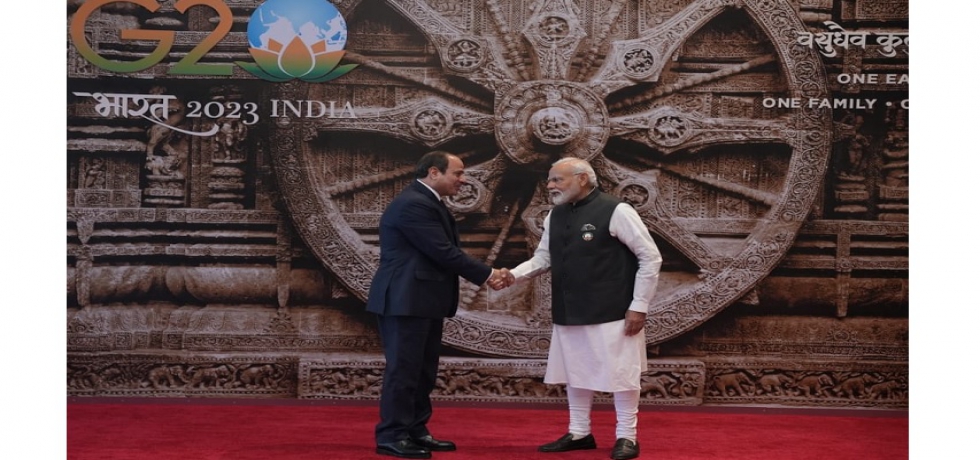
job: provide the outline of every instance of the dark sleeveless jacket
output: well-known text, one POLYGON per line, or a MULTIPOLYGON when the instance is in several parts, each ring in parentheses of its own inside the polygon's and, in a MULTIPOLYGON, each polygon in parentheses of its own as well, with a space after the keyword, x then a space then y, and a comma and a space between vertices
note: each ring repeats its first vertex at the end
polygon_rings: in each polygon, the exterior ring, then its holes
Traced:
POLYGON ((585 198, 574 204, 567 203, 553 207, 550 220, 549 249, 551 260, 552 284, 552 316, 554 324, 565 325, 577 325, 598 324, 623 319, 632 301, 635 276, 638 270, 638 260, 629 248, 609 233, 610 221, 614 210, 621 201, 612 195, 595 190, 585 198))

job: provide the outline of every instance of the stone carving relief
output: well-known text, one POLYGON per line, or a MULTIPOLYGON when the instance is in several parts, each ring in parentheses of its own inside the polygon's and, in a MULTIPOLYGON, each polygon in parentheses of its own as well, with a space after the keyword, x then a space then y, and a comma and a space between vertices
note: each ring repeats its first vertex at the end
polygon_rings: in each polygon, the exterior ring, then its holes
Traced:
POLYGON ((861 406, 878 405, 894 407, 901 407, 907 404, 908 390, 907 376, 897 369, 882 370, 875 372, 857 372, 816 370, 802 371, 782 369, 739 369, 722 367, 711 369, 705 389, 705 400, 731 403, 748 402, 807 400, 816 405, 841 406, 861 406))
MULTIPOLYGON (((440 400, 560 402, 565 398, 564 386, 550 385, 543 382, 544 362, 539 360, 465 360, 457 358, 443 358, 432 399, 440 400)), ((304 397, 331 399, 353 399, 379 396, 383 370, 383 361, 337 359, 328 361, 313 361, 301 363, 302 386, 301 391, 304 397)), ((704 366, 688 361, 659 360, 651 361, 650 368, 642 376, 641 402, 645 404, 692 404, 700 402, 704 385, 704 366)), ((612 402, 612 394, 600 393, 596 396, 600 401, 612 402)))
MULTIPOLYGON (((141 120, 98 116, 92 100, 69 96, 67 322, 69 395, 271 395, 277 397, 375 399, 381 382, 380 342, 362 305, 378 259, 377 224, 386 204, 412 179, 415 161, 429 149, 445 149, 463 157, 471 183, 449 202, 468 252, 495 266, 513 266, 527 258, 540 240, 543 220, 551 206, 543 184, 550 163, 565 155, 587 159, 598 171, 600 186, 636 207, 666 257, 658 297, 646 324, 651 366, 643 377, 643 404, 762 404, 906 407, 908 395, 908 110, 897 106, 872 110, 768 107, 763 98, 876 97, 882 87, 838 84, 828 76, 843 72, 884 73, 907 65, 907 60, 883 62, 874 46, 829 57, 796 43, 797 30, 821 31, 829 18, 857 29, 879 20, 902 21, 888 2, 791 2, 783 0, 519 0, 333 0, 348 21, 349 40, 344 61, 360 65, 351 74, 325 84, 260 82, 243 73, 222 79, 167 75, 164 68, 192 48, 186 37, 213 29, 215 16, 204 8, 181 15, 166 1, 157 16, 117 2, 94 14, 88 37, 105 53, 130 52, 118 29, 179 29, 176 53, 158 67, 123 76, 106 72, 69 51, 70 90, 95 92, 109 75, 123 93, 176 95, 167 124, 192 133, 216 130, 213 136, 197 138, 141 120), (291 113, 250 125, 231 117, 188 118, 188 102, 223 104, 254 100, 335 102, 344 117, 306 117, 291 113)), ((524 286, 495 292, 463 282, 459 315, 445 322, 445 350, 483 358, 450 358, 440 373, 436 399, 476 401, 562 401, 562 388, 543 384, 543 360, 550 342, 550 280, 547 274, 524 286)), ((256 7, 248 2, 228 2, 237 24, 209 58, 221 63, 247 59, 243 24, 256 7)))
MULTIPOLYGON (((648 324, 648 338, 653 344, 689 331, 747 293, 786 253, 817 196, 832 139, 815 134, 831 126, 828 112, 805 109, 714 118, 711 107, 703 113, 673 103, 676 96, 695 94, 711 82, 766 68, 761 78, 739 90, 765 94, 819 98, 828 94, 817 53, 797 47, 788 30, 804 28, 786 2, 749 2, 740 10, 727 2, 695 1, 682 8, 671 19, 629 37, 614 25, 630 14, 582 17, 581 4, 556 0, 542 0, 524 17, 509 17, 489 1, 485 11, 493 23, 521 30, 526 40, 504 48, 532 56, 532 68, 517 68, 503 49, 468 45, 501 41, 494 29, 476 37, 459 25, 457 16, 444 16, 428 2, 399 1, 388 4, 427 37, 443 59, 439 66, 425 69, 432 75, 447 75, 407 84, 426 98, 408 92, 391 100, 359 99, 357 120, 296 123, 274 132, 273 163, 297 231, 321 262, 362 300, 377 260, 377 248, 366 244, 347 218, 363 214, 378 215, 384 203, 411 178, 406 168, 428 147, 456 145, 478 177, 471 189, 455 200, 461 228, 484 241, 525 240, 525 246, 478 244, 472 250, 486 260, 510 265, 528 256, 535 240, 516 218, 504 229, 492 216, 505 204, 522 216, 539 213, 531 204, 542 201, 540 183, 550 163, 565 155, 591 160, 606 187, 644 205, 640 209, 645 222, 679 258, 662 275, 667 281, 648 324), (740 243, 723 249, 676 221, 689 201, 703 205, 708 192, 724 212, 698 212, 696 217, 719 220, 733 218, 754 221, 740 243), (686 52, 682 45, 691 40, 707 45, 729 40, 744 44, 740 64, 721 64, 706 72, 690 74, 675 68, 667 56, 686 52), (405 143, 383 163, 355 146, 364 131, 405 143), (609 54, 590 68, 574 67, 579 42, 600 31, 605 43, 591 43, 609 54), (464 49, 482 51, 486 69, 468 74, 453 66, 464 49), (363 169, 343 177, 310 174, 351 156, 363 169), (472 87, 446 90, 450 76, 471 81, 472 87), (457 114, 493 122, 463 125, 457 114), (358 180, 359 186, 338 190, 335 184, 358 180), (743 28, 721 27, 734 16, 743 28), (350 139, 339 147, 322 139, 350 139), (650 86, 662 78, 673 81, 669 86, 650 86), (309 126, 323 135, 309 138, 309 126), (316 192, 325 189, 337 190, 327 196, 316 192), (481 141, 493 136, 495 146, 481 141)), ((533 286, 520 295, 508 295, 509 306, 488 316, 486 291, 464 286, 462 312, 447 323, 446 342, 458 348, 491 356, 542 357, 548 347, 549 323, 536 320, 529 324, 523 312, 545 309, 533 286)), ((393 84, 405 74, 380 64, 362 73, 393 84)), ((309 99, 314 89, 296 84, 277 94, 282 99, 309 99)), ((371 49, 357 51, 363 64, 378 58, 371 49)), ((628 11, 627 2, 613 2, 613 11, 628 11)), ((357 81, 336 84, 357 88, 357 81)), ((467 14, 478 15, 484 10, 476 7, 467 14)))
POLYGON ((885 121, 887 129, 887 133, 881 153, 881 178, 879 187, 878 206, 878 219, 890 221, 908 221, 909 205, 909 153, 907 112, 896 109, 888 112, 885 121))
MULTIPOLYGON (((147 186, 143 191, 145 204, 154 206, 181 207, 185 205, 185 173, 189 147, 187 138, 168 126, 179 126, 184 122, 185 110, 184 104, 179 102, 166 120, 167 126, 151 123, 146 133, 146 155, 144 167, 147 186)), ((149 94, 163 94, 167 90, 162 87, 154 87, 149 94)))
MULTIPOLYGON (((210 141, 212 167, 210 173, 211 179, 208 184, 210 204, 207 206, 212 209, 243 209, 246 196, 246 179, 249 156, 248 143, 249 128, 239 116, 224 116, 216 120, 217 131, 210 141)), ((233 87, 219 87, 214 93, 209 102, 216 102, 222 104, 229 102, 239 103, 243 96, 240 89, 233 87)))
POLYGON ((105 159, 97 157, 88 159, 87 164, 84 168, 84 182, 81 188, 103 188, 106 184, 106 166, 105 159))
POLYGON ((876 215, 879 220, 908 221, 908 168, 907 111, 891 108, 883 113, 873 113, 869 111, 847 112, 837 127, 842 140, 837 143, 835 159, 834 211, 841 216, 853 216, 864 217, 876 215), (884 137, 870 136, 871 132, 884 132, 884 137))
POLYGON ((295 393, 295 364, 287 361, 263 361, 254 357, 238 357, 234 359, 196 359, 188 363, 185 358, 176 359, 172 356, 115 355, 115 362, 102 362, 82 356, 71 358, 68 367, 68 390, 70 394, 83 395, 166 395, 177 396, 186 394, 209 395, 257 394, 286 395, 295 393))

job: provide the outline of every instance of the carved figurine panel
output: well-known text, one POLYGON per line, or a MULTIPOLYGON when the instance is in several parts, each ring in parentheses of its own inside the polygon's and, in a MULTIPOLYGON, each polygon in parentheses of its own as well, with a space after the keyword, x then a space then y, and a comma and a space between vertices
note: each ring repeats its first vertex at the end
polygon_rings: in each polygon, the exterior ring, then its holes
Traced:
MULTIPOLYGON (((527 15, 516 15, 491 1, 468 12, 490 26, 478 31, 426 2, 395 2, 362 2, 352 16, 348 47, 362 65, 361 78, 341 78, 329 86, 296 84, 279 88, 278 100, 325 100, 338 93, 365 94, 353 102, 356 118, 313 120, 295 118, 273 131, 272 161, 297 231, 314 253, 357 296, 364 300, 378 255, 371 241, 382 206, 411 179, 411 165, 425 150, 438 147, 461 153, 472 176, 467 189, 450 200, 471 252, 491 263, 512 265, 525 259, 538 241, 540 218, 549 206, 542 185, 549 165, 562 156, 588 159, 598 170, 601 185, 633 204, 671 258, 665 262, 659 294, 647 324, 650 344, 680 336, 748 293, 785 255, 815 202, 831 151, 831 112, 820 108, 764 109, 765 97, 825 98, 830 94, 818 51, 799 47, 792 31, 805 29, 788 3, 774 2, 692 2, 659 24, 641 28, 635 2, 612 2, 605 14, 596 2, 539 1, 527 15), (407 30, 432 44, 432 49, 398 52, 358 47, 362 38, 356 18, 363 14, 371 28, 407 30), (468 67, 453 59, 464 47, 480 65, 468 67), (693 218, 720 231, 701 233, 680 218, 693 218), (373 94, 363 87, 380 83, 397 90, 373 94), (521 31, 524 39, 511 42, 503 30, 521 31), (723 231, 729 222, 738 222, 738 231, 723 231), (601 53, 605 60, 584 59, 591 53, 601 53)), ((464 287, 460 314, 447 323, 445 341, 455 347, 490 356, 541 357, 547 349, 550 324, 534 312, 548 309, 549 300, 535 284, 493 297, 472 285, 464 287)))
MULTIPOLYGON (((121 372, 138 374, 143 388, 197 392, 190 376, 205 364, 188 364, 213 354, 366 353, 366 361, 342 372, 313 360, 271 373, 301 397, 374 397, 378 376, 370 355, 381 351, 372 320, 362 309, 378 260, 378 220, 389 201, 412 180, 416 159, 431 149, 448 150, 465 160, 469 182, 450 202, 466 251, 496 267, 512 267, 528 258, 540 240, 543 220, 551 206, 543 183, 551 163, 568 155, 588 160, 596 169, 601 187, 635 207, 665 256, 657 296, 645 332, 651 356, 683 363, 644 375, 644 398, 662 404, 749 403, 899 405, 907 398, 908 264, 909 169, 908 126, 908 8, 906 0, 669 0, 307 0, 323 30, 291 29, 290 17, 274 14, 277 0, 215 1, 191 7, 177 0, 69 1, 68 101, 67 286, 70 392, 86 395, 90 385, 113 386, 121 372), (113 367, 93 354, 166 350, 169 358, 134 370, 113 367), (806 360, 805 370, 755 361, 718 364, 736 355, 806 360), (830 380, 807 392, 801 382, 822 374, 830 380), (840 365, 852 359, 868 361, 868 370, 840 365)), ((463 283, 459 313, 445 323, 446 352, 501 360, 443 372, 438 392, 446 399, 562 398, 520 363, 545 357, 550 341, 550 276, 498 292, 463 283)), ((224 388, 248 390, 247 363, 210 364, 224 388)))

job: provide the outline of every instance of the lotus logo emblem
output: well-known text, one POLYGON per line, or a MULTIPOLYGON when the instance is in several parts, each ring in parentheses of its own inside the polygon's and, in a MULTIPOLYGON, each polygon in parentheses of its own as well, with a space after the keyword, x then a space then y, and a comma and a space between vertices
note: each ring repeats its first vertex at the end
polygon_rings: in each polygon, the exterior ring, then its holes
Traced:
POLYGON ((346 22, 334 5, 324 0, 269 0, 260 5, 252 14, 247 27, 249 51, 255 62, 235 62, 254 76, 270 81, 279 82, 298 79, 309 82, 324 82, 340 77, 355 68, 356 64, 338 65, 343 55, 347 37, 346 22))

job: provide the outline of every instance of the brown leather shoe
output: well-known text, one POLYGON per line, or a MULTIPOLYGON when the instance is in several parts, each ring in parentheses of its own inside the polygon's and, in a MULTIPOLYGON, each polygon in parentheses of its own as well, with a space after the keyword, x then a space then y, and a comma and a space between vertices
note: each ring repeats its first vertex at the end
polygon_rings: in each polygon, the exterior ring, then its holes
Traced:
POLYGON ((432 451, 456 451, 456 445, 450 441, 438 440, 429 435, 421 437, 412 439, 413 442, 422 447, 432 451))
POLYGON ((578 440, 573 439, 573 435, 571 433, 567 433, 556 441, 542 445, 537 450, 541 452, 562 452, 574 450, 580 450, 595 449, 597 448, 594 437, 590 434, 578 440))
POLYGON ((619 438, 616 441, 610 457, 615 460, 626 460, 635 458, 639 456, 640 448, 638 443, 629 439, 619 438))

